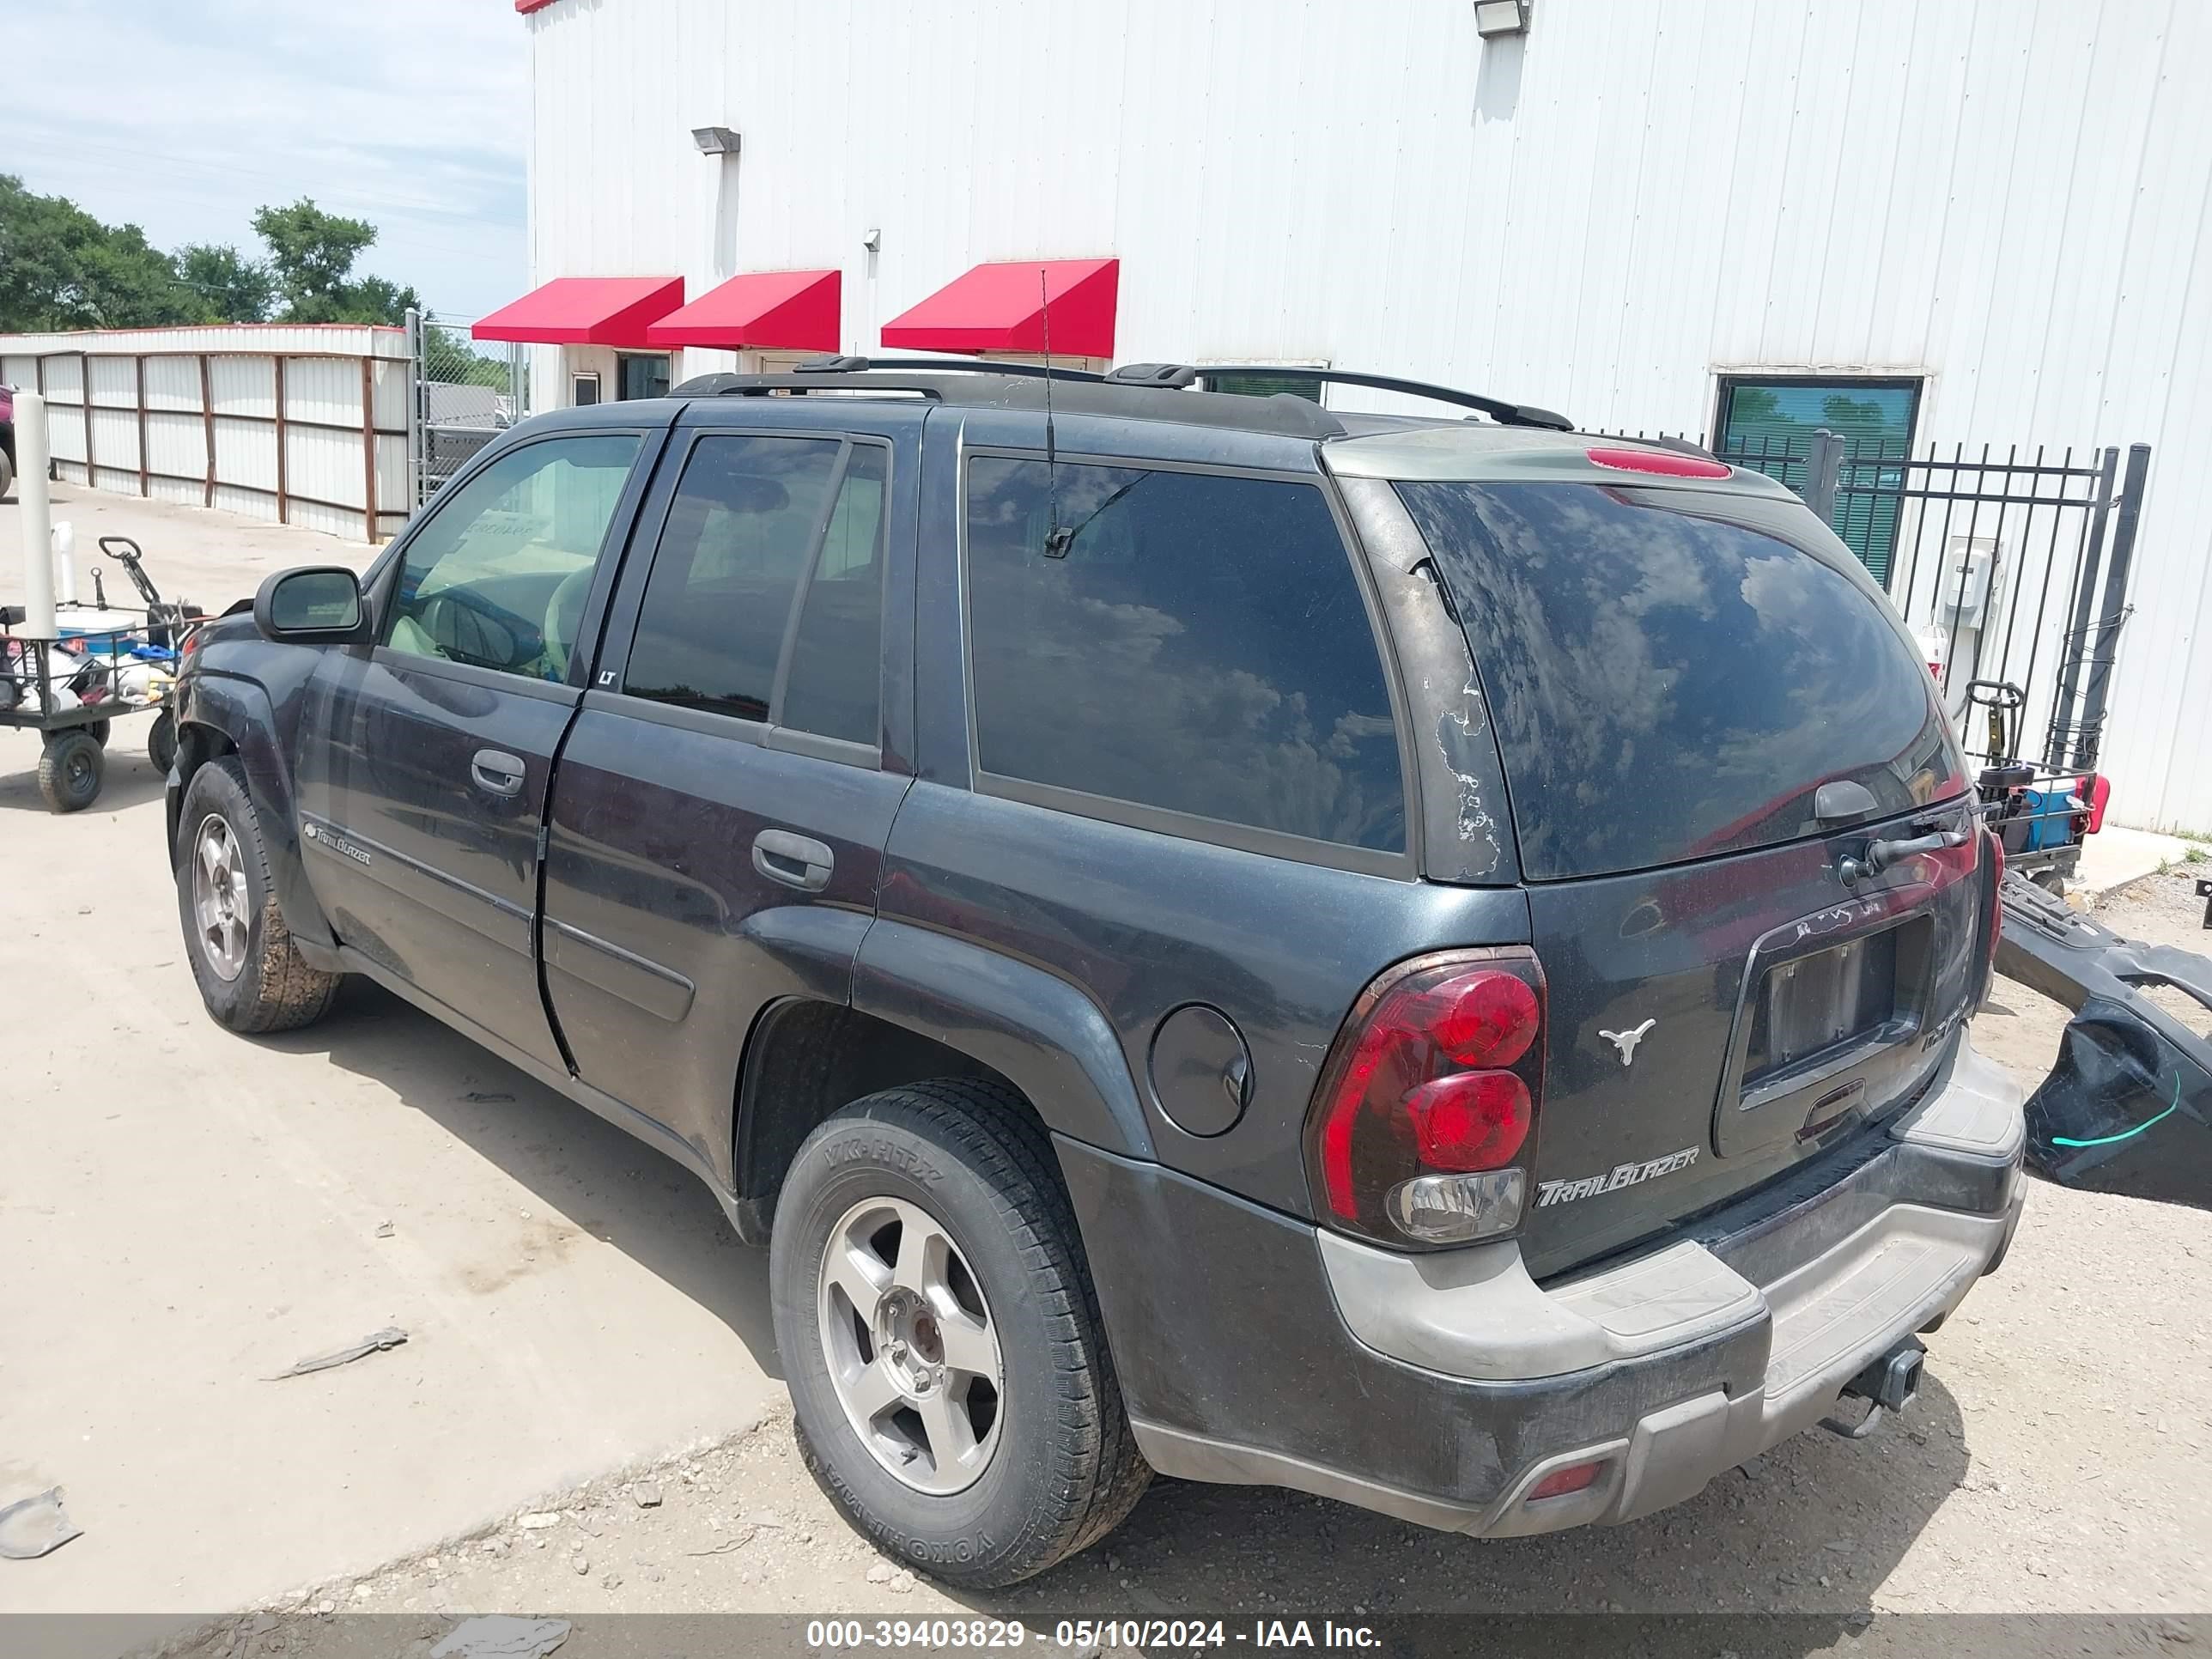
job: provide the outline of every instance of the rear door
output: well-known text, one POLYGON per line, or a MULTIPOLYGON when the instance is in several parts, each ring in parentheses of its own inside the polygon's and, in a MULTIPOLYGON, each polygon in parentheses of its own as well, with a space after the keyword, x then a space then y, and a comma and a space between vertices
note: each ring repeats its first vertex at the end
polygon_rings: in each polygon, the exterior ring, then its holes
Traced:
POLYGON ((309 878, 340 939, 447 1010, 548 1064, 561 1064, 538 990, 532 943, 538 841, 554 755, 580 697, 586 633, 603 605, 615 544, 633 511, 645 453, 659 433, 597 430, 557 433, 512 447, 446 491, 405 544, 381 607, 381 643, 370 652, 326 651, 303 707, 299 783, 309 878))
POLYGON ((1852 556, 1802 507, 1742 492, 1559 483, 1418 483, 1398 490, 1445 571, 1500 739, 1539 957, 1549 981, 1549 1043, 1527 1247, 1538 1272, 1602 1252, 1773 1176, 1905 1104, 1938 1068, 1966 1010, 1979 912, 1963 763, 1926 675, 1896 618, 1852 556), (1962 845, 1903 856, 1879 875, 1846 880, 1873 841, 1912 839, 1960 831, 1962 845))
POLYGON ((562 757, 547 844, 543 948, 550 1004, 578 1075, 687 1138, 715 1167, 722 1167, 738 1061, 755 1016, 769 1000, 797 991, 844 1000, 854 954, 874 911, 883 847, 906 786, 907 652, 884 646, 911 633, 912 558, 921 408, 823 399, 824 408, 791 406, 774 426, 709 425, 679 433, 644 517, 599 668, 562 757))

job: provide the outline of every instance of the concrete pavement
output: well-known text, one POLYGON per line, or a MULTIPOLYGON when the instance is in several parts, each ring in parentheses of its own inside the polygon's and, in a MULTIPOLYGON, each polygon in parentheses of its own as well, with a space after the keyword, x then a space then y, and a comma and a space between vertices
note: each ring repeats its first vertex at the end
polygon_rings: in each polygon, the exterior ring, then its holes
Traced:
POLYGON ((160 781, 128 726, 118 727, 105 794, 88 812, 52 817, 36 793, 33 734, 0 736, 0 1505, 59 1483, 82 1536, 38 1562, 0 1562, 0 1611, 207 1611, 240 1605, 471 1528, 554 1487, 741 1428, 777 1400, 762 1256, 737 1246, 708 1192, 678 1167, 371 987, 352 986, 329 1022, 286 1038, 234 1039, 206 1018, 185 962, 162 844, 160 781), (274 1372, 392 1324, 408 1331, 406 1345, 325 1373, 271 1382, 274 1372))

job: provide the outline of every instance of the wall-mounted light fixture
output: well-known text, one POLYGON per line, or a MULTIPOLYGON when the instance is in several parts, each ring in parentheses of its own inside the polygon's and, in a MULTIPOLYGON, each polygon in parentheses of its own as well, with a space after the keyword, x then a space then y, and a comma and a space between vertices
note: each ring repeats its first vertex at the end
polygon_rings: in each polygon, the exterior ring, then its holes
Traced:
POLYGON ((880 252, 881 240, 881 232, 879 228, 870 228, 866 234, 863 239, 863 249, 868 252, 874 253, 880 252))
POLYGON ((702 154, 712 155, 735 155, 740 151, 741 135, 734 130, 720 126, 707 126, 692 130, 691 136, 696 147, 702 154))
POLYGON ((1479 34, 1486 39, 1525 34, 1528 27, 1531 0, 1474 0, 1475 21, 1479 34))

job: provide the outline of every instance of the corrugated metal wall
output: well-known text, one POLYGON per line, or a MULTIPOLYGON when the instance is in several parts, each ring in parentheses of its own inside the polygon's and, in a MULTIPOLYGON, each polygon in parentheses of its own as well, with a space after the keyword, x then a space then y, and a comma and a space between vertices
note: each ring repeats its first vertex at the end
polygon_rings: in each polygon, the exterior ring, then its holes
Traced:
POLYGON ((404 525, 410 501, 406 434, 410 371, 401 330, 344 326, 244 325, 0 336, 0 382, 44 392, 49 403, 52 450, 59 477, 71 482, 161 499, 218 507, 363 540, 380 540, 404 525))
POLYGON ((2212 8, 2177 0, 1537 0, 1526 40, 1481 41, 1468 0, 1098 0, 1078 8, 1005 0, 562 1, 526 19, 534 63, 532 247, 534 275, 682 272, 696 294, 726 270, 837 264, 845 270, 848 349, 872 346, 879 324, 980 259, 1115 253, 1121 257, 1121 358, 1314 360, 1452 381, 1565 410, 1589 427, 1705 432, 1719 372, 1747 368, 1925 374, 1919 441, 2083 447, 2148 441, 2155 450, 2107 755, 2122 821, 2212 830, 2212 471, 2196 459, 2212 436, 2212 8), (694 152, 687 130, 712 122, 742 131, 743 159, 731 170, 694 152))

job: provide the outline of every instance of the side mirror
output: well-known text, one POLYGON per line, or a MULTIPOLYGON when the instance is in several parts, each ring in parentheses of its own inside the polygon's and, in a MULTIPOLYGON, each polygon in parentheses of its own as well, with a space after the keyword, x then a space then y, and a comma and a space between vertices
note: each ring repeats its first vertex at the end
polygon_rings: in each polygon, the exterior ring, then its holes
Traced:
POLYGON ((311 644, 364 644, 373 642, 374 628, 356 575, 349 568, 332 566, 304 568, 279 573, 264 580, 253 600, 252 613, 257 629, 265 639, 278 642, 311 644))

